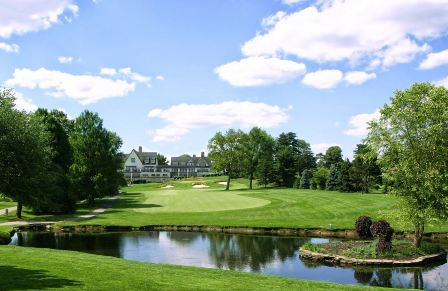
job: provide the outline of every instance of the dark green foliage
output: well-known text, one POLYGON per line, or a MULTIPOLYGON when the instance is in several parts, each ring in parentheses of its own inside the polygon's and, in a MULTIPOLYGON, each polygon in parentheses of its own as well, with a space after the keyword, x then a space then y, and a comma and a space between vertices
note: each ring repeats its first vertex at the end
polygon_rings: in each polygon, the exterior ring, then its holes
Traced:
POLYGON ((256 174, 258 178, 258 183, 265 186, 265 187, 269 184, 275 182, 276 175, 275 170, 274 153, 275 141, 270 135, 262 145, 261 149, 260 158, 258 162, 256 170, 256 174))
POLYGON ((383 220, 381 220, 371 224, 370 230, 372 234, 377 240, 376 249, 378 253, 383 251, 390 250, 392 247, 392 238, 394 231, 392 227, 391 227, 389 223, 383 220))
POLYGON ((122 158, 119 153, 119 149, 121 145, 121 140, 115 133, 110 132, 103 128, 102 121, 98 114, 87 111, 84 111, 75 121, 73 129, 70 135, 70 141, 73 151, 73 163, 70 168, 70 174, 76 193, 80 199, 87 199, 91 205, 95 198, 117 194, 119 186, 122 182, 122 158))
POLYGON ((310 145, 303 140, 298 140, 295 133, 290 132, 286 133, 281 133, 276 141, 275 156, 275 167, 277 175, 277 184, 286 187, 293 187, 294 182, 296 175, 306 169, 312 169, 316 167, 316 162, 310 148, 310 145))
POLYGON ((11 235, 8 233, 0 231, 0 245, 8 245, 11 241, 11 235))
POLYGON ((342 162, 343 162, 342 155, 342 149, 338 146, 332 146, 328 148, 323 158, 323 162, 325 167, 329 169, 330 169, 332 165, 338 164, 342 162))
POLYGON ((72 152, 67 133, 69 121, 64 113, 56 110, 50 112, 45 109, 38 109, 35 114, 49 135, 49 145, 52 151, 50 165, 47 174, 47 183, 41 185, 44 192, 42 196, 37 199, 33 209, 36 212, 69 212, 74 211, 77 198, 72 191, 68 174, 70 166, 72 162, 72 152))
POLYGON ((308 169, 304 169, 306 170, 303 170, 300 181, 300 188, 303 189, 309 189, 311 184, 311 180, 313 176, 313 171, 308 169))
POLYGON ((351 173, 351 164, 350 162, 347 158, 345 161, 341 162, 337 179, 337 189, 343 192, 352 192, 354 191, 352 178, 351 173))
POLYGON ((0 192, 18 202, 17 217, 21 218, 22 206, 28 206, 33 207, 39 204, 39 197, 43 196, 43 185, 47 184, 48 171, 51 163, 50 159, 51 149, 49 146, 49 137, 45 129, 38 118, 30 114, 16 110, 14 107, 15 96, 13 91, 9 89, 0 90, 0 133, 0 192))
POLYGON ((315 185, 317 187, 315 188, 311 187, 314 189, 318 188, 322 190, 324 190, 326 189, 326 185, 329 174, 329 170, 323 167, 320 167, 314 172, 313 177, 311 183, 311 185, 315 185))
POLYGON ((332 164, 329 171, 328 176, 326 183, 326 190, 332 191, 336 191, 338 188, 338 180, 340 169, 340 168, 339 164, 332 164))
POLYGON ((353 187, 355 191, 361 191, 365 193, 369 192, 370 187, 377 185, 381 183, 381 170, 377 162, 377 156, 367 145, 363 144, 358 144, 355 150, 354 159, 352 163, 352 168, 351 172, 353 187))
POLYGON ((359 237, 362 239, 370 239, 372 238, 372 234, 370 228, 372 224, 372 221, 370 217, 366 216, 361 216, 356 220, 355 224, 355 228, 359 237))
POLYGON ((158 165, 168 165, 168 161, 166 157, 162 154, 158 153, 157 156, 157 161, 158 165))

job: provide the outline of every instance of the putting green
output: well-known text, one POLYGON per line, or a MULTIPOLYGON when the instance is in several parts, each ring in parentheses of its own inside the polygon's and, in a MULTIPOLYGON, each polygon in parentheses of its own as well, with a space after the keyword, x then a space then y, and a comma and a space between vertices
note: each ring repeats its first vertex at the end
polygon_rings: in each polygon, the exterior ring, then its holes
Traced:
POLYGON ((229 192, 221 190, 205 189, 178 190, 172 189, 163 189, 165 190, 146 191, 142 193, 145 196, 143 204, 149 206, 144 208, 135 208, 134 211, 147 213, 154 212, 205 212, 229 210, 242 209, 260 207, 268 204, 271 202, 264 199, 249 197, 241 195, 244 191, 233 191, 229 192))

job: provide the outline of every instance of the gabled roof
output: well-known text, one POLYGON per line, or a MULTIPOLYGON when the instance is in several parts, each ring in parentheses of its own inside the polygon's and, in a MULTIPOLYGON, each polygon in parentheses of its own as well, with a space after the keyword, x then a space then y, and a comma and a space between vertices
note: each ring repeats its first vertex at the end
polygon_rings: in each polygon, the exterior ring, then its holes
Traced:
POLYGON ((181 155, 183 156, 175 157, 171 157, 171 166, 180 166, 178 165, 173 165, 173 161, 175 164, 175 162, 179 163, 180 162, 189 163, 187 162, 192 162, 194 166, 199 166, 197 165, 201 162, 205 162, 208 166, 211 166, 211 162, 209 158, 207 157, 201 157, 193 156, 193 157, 186 155, 181 155))
POLYGON ((131 153, 134 152, 136 152, 135 153, 141 162, 143 165, 145 161, 147 159, 149 159, 151 162, 151 158, 153 158, 157 159, 157 152, 140 152, 134 149, 133 149, 130 154, 125 155, 124 161, 125 160, 127 160, 131 153))

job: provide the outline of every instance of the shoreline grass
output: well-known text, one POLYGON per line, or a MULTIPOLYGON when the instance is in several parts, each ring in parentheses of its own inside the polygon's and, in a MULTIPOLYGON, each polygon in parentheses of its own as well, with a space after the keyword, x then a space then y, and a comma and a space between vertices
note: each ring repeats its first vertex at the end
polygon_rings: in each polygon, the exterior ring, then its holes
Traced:
POLYGON ((215 290, 387 290, 383 288, 345 285, 314 281, 294 279, 267 275, 212 269, 137 262, 117 258, 67 251, 29 248, 9 246, 0 246, 0 276, 1 288, 7 290, 11 288, 15 290, 38 289, 93 290, 215 290))

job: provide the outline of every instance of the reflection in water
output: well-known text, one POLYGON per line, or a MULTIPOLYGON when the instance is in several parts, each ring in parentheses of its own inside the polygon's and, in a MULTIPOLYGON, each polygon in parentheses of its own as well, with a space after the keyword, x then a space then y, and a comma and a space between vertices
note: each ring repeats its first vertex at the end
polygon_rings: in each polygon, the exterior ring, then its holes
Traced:
POLYGON ((372 267, 358 268, 347 268, 328 266, 306 261, 301 261, 298 255, 298 248, 306 242, 318 243, 329 242, 329 239, 287 237, 248 235, 237 235, 217 233, 167 232, 140 232, 118 233, 86 234, 22 232, 15 235, 11 244, 23 246, 41 247, 79 251, 122 258, 132 260, 148 262, 163 263, 256 272, 297 278, 317 280, 348 284, 424 289, 431 290, 448 290, 448 264, 438 266, 406 268, 378 268, 372 267))

